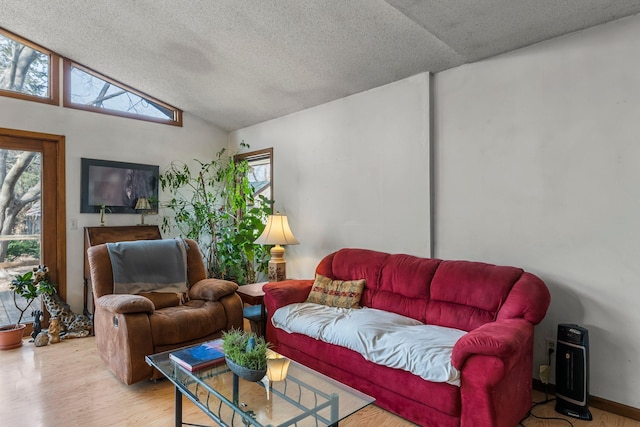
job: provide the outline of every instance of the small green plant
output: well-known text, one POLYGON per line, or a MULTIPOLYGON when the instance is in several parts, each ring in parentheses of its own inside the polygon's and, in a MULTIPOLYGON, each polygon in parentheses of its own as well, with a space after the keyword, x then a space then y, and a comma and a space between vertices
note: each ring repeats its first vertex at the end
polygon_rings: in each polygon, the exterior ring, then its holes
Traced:
POLYGON ((249 369, 258 370, 264 370, 267 366, 267 359, 266 354, 268 345, 263 337, 258 337, 252 332, 247 332, 237 329, 233 329, 223 333, 223 349, 227 358, 239 365, 249 369))
POLYGON ((46 277, 46 271, 43 275, 40 270, 35 273, 30 271, 22 275, 16 275, 11 284, 10 289, 13 293, 13 298, 16 308, 20 311, 20 315, 16 323, 16 327, 20 324, 25 312, 29 307, 33 301, 41 295, 46 294, 50 295, 56 292, 55 284, 50 283, 46 277), (25 299, 26 303, 23 308, 18 301, 18 295, 25 299))

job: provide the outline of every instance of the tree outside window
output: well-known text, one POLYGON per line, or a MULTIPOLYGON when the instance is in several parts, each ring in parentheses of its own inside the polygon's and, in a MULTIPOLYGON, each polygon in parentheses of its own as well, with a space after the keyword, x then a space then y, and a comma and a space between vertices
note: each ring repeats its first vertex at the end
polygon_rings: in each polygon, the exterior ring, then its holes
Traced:
POLYGON ((57 86, 52 76, 57 75, 56 68, 52 63, 57 65, 57 61, 53 61, 54 56, 45 49, 38 46, 0 29, 0 91, 6 91, 5 95, 50 103, 57 103, 57 86))

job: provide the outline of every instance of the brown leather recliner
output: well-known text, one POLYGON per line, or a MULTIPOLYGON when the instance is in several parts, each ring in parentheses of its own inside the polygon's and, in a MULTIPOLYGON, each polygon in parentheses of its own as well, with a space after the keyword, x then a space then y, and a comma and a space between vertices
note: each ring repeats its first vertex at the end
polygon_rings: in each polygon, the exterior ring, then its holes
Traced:
POLYGON ((145 356, 221 337, 223 331, 243 327, 243 305, 240 298, 235 292, 238 287, 236 283, 217 279, 207 279, 202 255, 195 240, 186 239, 189 249, 187 253, 188 299, 186 303, 176 302, 175 295, 152 295, 148 297, 128 294, 113 294, 114 282, 111 262, 106 243, 88 248, 88 258, 95 302, 94 317, 94 326, 96 345, 101 357, 110 370, 125 384, 131 384, 147 379, 161 379, 162 375, 145 363, 145 356))

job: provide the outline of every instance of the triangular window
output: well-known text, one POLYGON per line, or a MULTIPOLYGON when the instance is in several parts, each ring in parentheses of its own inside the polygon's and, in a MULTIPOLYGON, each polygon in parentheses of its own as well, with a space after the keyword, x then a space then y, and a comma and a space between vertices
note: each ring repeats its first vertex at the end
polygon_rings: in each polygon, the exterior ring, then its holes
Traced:
POLYGON ((64 64, 65 87, 64 94, 64 106, 91 111, 181 126, 182 118, 181 111, 165 103, 81 65, 65 59, 64 64))

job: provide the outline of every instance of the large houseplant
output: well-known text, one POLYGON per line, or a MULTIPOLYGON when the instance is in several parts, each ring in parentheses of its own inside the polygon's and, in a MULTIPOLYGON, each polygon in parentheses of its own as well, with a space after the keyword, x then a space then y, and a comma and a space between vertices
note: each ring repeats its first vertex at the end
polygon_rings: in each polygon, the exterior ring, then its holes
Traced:
POLYGON ((6 326, 0 328, 0 350, 19 347, 22 343, 23 330, 25 329, 25 325, 21 323, 25 313, 36 298, 43 294, 52 295, 56 290, 55 285, 48 281, 46 266, 25 273, 16 275, 11 284, 10 289, 12 291, 14 304, 20 313, 18 320, 15 324, 6 326), (20 301, 18 297, 21 297, 24 302, 20 301))
MULTIPOLYGON (((162 220, 162 229, 166 232, 175 227, 183 237, 194 239, 198 242, 204 255, 209 277, 232 280, 240 284, 254 283, 259 274, 267 272, 270 248, 253 243, 264 228, 264 223, 271 212, 271 201, 261 196, 259 200, 256 199, 248 177, 249 166, 246 160, 236 161, 223 149, 218 152, 213 160, 207 163, 196 160, 198 168, 193 170, 186 164, 174 161, 159 177, 161 188, 171 194, 171 200, 163 205, 173 212, 173 216, 164 216, 162 220)), ((245 143, 241 147, 248 147, 245 143)))

